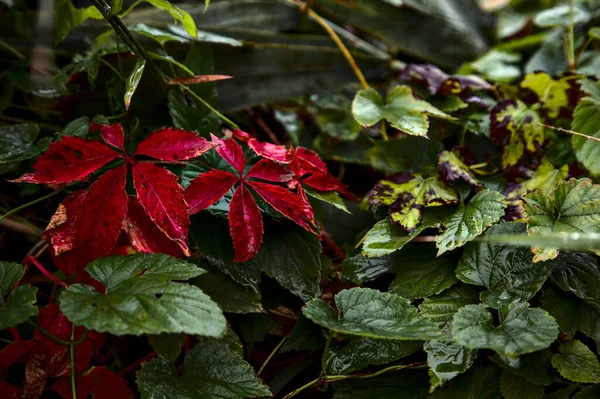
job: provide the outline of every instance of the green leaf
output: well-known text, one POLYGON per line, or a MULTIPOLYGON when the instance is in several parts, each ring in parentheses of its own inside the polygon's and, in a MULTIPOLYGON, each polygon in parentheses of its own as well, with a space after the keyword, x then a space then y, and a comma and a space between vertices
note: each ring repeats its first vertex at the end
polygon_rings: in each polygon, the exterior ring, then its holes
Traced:
POLYGON ((255 397, 271 396, 269 389, 258 380, 251 366, 244 360, 240 354, 231 348, 227 344, 213 341, 208 341, 197 344, 185 357, 183 373, 179 378, 176 367, 164 358, 157 358, 147 362, 137 374, 137 383, 142 399, 212 399, 216 398, 229 399, 241 399, 255 397))
POLYGON ((465 373, 457 377, 449 384, 444 388, 436 390, 431 397, 431 399, 501 399, 500 386, 500 369, 495 365, 484 367, 473 367, 465 373))
POLYGON ((413 175, 406 173, 398 173, 378 182, 369 194, 370 204, 391 206, 389 213, 391 222, 398 224, 411 234, 422 221, 422 208, 458 203, 458 198, 455 190, 447 185, 436 176, 424 178, 420 175, 413 175))
MULTIPOLYGON (((39 127, 32 124, 17 124, 15 125, 6 125, 0 127, 0 164, 13 162, 17 162, 36 157, 41 151, 45 149, 41 139, 36 146, 36 140, 39 134, 39 127)), ((49 143, 45 142, 46 146, 49 143)))
POLYGON ((175 33, 154 27, 141 23, 128 26, 129 30, 143 35, 151 38, 157 41, 162 46, 169 42, 173 42, 186 43, 191 42, 189 37, 179 35, 175 33))
POLYGON ((90 120, 88 116, 84 116, 75 119, 68 123, 60 134, 60 136, 67 136, 86 137, 88 133, 90 124, 90 120))
POLYGON ((367 154, 371 164, 374 168, 390 174, 398 172, 404 172, 429 174, 437 172, 435 164, 438 154, 445 149, 439 140, 424 140, 420 137, 407 135, 405 137, 386 141, 376 141, 371 149, 367 154))
POLYGON ((538 101, 547 112, 550 118, 557 118, 561 109, 569 107, 569 97, 568 92, 572 86, 571 82, 576 78, 571 76, 559 78, 556 80, 551 76, 544 72, 536 72, 527 75, 521 83, 521 87, 532 90, 538 97, 538 101))
POLYGON ((503 363, 500 359, 498 355, 494 355, 491 360, 497 363, 507 371, 533 384, 546 386, 561 379, 557 372, 552 366, 551 361, 553 354, 550 350, 547 349, 539 351, 529 354, 520 356, 519 361, 519 367, 511 367, 503 363))
POLYGON ((519 363, 519 355, 530 353, 547 348, 558 336, 558 326, 556 322, 548 313, 538 308, 528 308, 526 303, 521 302, 510 305, 502 323, 498 327, 494 327, 492 315, 483 304, 475 305, 468 305, 462 308, 455 314, 452 324, 452 337, 459 344, 472 349, 480 349, 487 348, 496 351, 505 362, 513 367, 517 367, 519 363))
POLYGON ((283 353, 293 351, 299 351, 306 350, 311 352, 323 347, 325 343, 324 337, 320 327, 302 315, 300 315, 297 322, 290 332, 286 341, 281 348, 279 352, 283 353))
POLYGON ((335 393, 332 399, 421 399, 427 399, 427 384, 428 378, 425 370, 404 370, 396 373, 389 373, 372 378, 362 379, 348 379, 333 383, 335 393))
POLYGON ((388 121, 392 126, 408 134, 419 136, 426 136, 429 126, 429 122, 428 115, 444 118, 451 118, 450 116, 439 110, 423 100, 418 100, 414 97, 411 89, 406 86, 398 86, 389 92, 386 105, 384 103, 382 97, 376 90, 371 88, 360 90, 356 95, 352 104, 352 111, 355 118, 362 126, 371 126, 384 119, 388 121))
POLYGON ((37 288, 29 286, 31 285, 14 287, 24 274, 22 265, 17 263, 0 261, 0 330, 14 326, 25 321, 37 313, 37 308, 35 305, 37 288))
POLYGON ((368 258, 361 255, 355 255, 357 256, 350 257, 340 264, 340 268, 344 271, 344 275, 353 281, 358 282, 364 282, 371 281, 391 271, 393 260, 393 258, 389 256, 374 257, 368 258))
POLYGON ((481 294, 482 301, 487 305, 496 308, 501 304, 506 304, 521 300, 527 300, 533 297, 543 284, 549 275, 553 265, 552 261, 538 264, 534 264, 530 253, 527 248, 518 248, 510 245, 493 243, 487 240, 490 236, 498 235, 521 234, 526 227, 519 223, 505 223, 492 227, 480 242, 471 243, 466 247, 463 256, 460 260, 456 273, 458 278, 465 283, 487 287, 488 291, 481 294))
POLYGON ((447 323, 451 321, 458 310, 463 307, 470 304, 476 304, 480 301, 478 300, 479 292, 475 287, 463 284, 458 284, 437 295, 425 298, 419 307, 423 316, 429 320, 438 323, 447 323))
MULTIPOLYGON (((559 184, 568 176, 569 166, 565 165, 559 169, 555 168, 548 158, 544 157, 536 170, 529 174, 530 178, 518 184, 512 185, 507 195, 508 199, 514 199, 526 195, 529 191, 539 190, 546 195, 551 195, 559 184)), ((513 203, 518 205, 518 201, 513 203)))
MULTIPOLYGON (((573 179, 560 184, 551 196, 547 196, 540 192, 533 192, 525 197, 525 208, 528 224, 528 234, 533 235, 541 235, 555 233, 600 233, 600 185, 594 185, 590 179, 573 179)), ((535 255, 534 261, 539 261, 557 258, 557 248, 541 248, 537 247, 533 249, 535 255)))
POLYGON ((497 222, 503 217, 506 204, 504 196, 496 191, 485 190, 478 193, 466 204, 460 204, 456 211, 445 219, 442 224, 447 228, 444 232, 436 237, 436 245, 439 250, 438 255, 462 246, 484 232, 488 227, 497 222))
POLYGON ((558 26, 563 27, 567 27, 570 25, 572 20, 574 25, 577 25, 585 23, 590 19, 590 14, 576 4, 572 8, 568 5, 559 5, 543 11, 535 15, 533 22, 539 27, 545 28, 558 26), (574 17, 571 19, 571 15, 574 17))
POLYGON ((366 257, 377 257, 390 254, 401 249, 409 242, 420 234, 425 228, 436 227, 440 224, 441 211, 436 213, 437 209, 425 209, 422 213, 422 220, 415 230, 410 233, 406 233, 403 229, 391 223, 388 218, 377 222, 364 238, 362 248, 362 255, 366 257))
POLYGON ((170 361, 171 363, 175 363, 180 353, 186 337, 185 334, 161 334, 159 335, 148 335, 149 342, 158 355, 163 357, 170 361))
POLYGON ((130 334, 134 335, 170 333, 182 333, 219 337, 225 333, 226 322, 221 310, 211 299, 198 288, 184 283, 176 283, 171 280, 187 280, 205 272, 194 265, 162 254, 139 254, 101 258, 89 264, 86 269, 90 276, 101 283, 105 288, 105 295, 87 284, 73 284, 63 292, 59 300, 62 312, 72 321, 89 329, 119 335, 130 334))
POLYGON ((471 64, 472 68, 486 77, 490 80, 500 82, 510 82, 520 77, 521 75, 521 70, 516 64, 520 62, 522 58, 520 54, 500 51, 496 50, 492 50, 471 64))
POLYGON ((569 252, 560 255, 552 272, 551 280, 563 290, 572 292, 580 298, 587 299, 592 301, 600 297, 600 269, 597 256, 590 254, 569 252))
POLYGON ((426 246, 403 251, 399 252, 394 258, 392 266, 392 271, 396 274, 396 278, 391 284, 388 291, 413 301, 412 300, 438 294, 451 286, 458 281, 455 274, 456 265, 456 261, 450 257, 442 256, 436 257, 435 250, 432 246, 426 246))
POLYGON ((99 10, 98 11, 94 5, 83 9, 79 9, 75 8, 70 0, 58 0, 56 4, 56 25, 57 29, 56 34, 56 44, 60 43, 74 27, 79 25, 89 18, 102 20, 103 17, 99 10))
POLYGON ((321 191, 317 190, 307 187, 303 187, 303 189, 309 196, 332 205, 337 208, 341 210, 350 214, 351 213, 346 206, 343 200, 340 196, 336 191, 321 191))
POLYGON ((477 356, 478 349, 468 349, 450 341, 433 340, 426 343, 423 348, 427 354, 427 363, 429 367, 430 383, 432 391, 441 386, 446 382, 456 377, 470 368, 477 356))
POLYGON ((126 81, 126 89, 125 93, 124 98, 125 109, 128 109, 133 95, 142 77, 146 62, 145 59, 138 59, 132 71, 128 77, 126 81))
POLYGON ((588 35, 592 38, 598 40, 600 40, 600 27, 593 27, 588 31, 588 35))
POLYGON ((230 277, 219 271, 213 266, 206 261, 200 264, 207 272, 193 279, 191 283, 198 287, 214 301, 215 301, 224 312, 233 313, 258 313, 262 311, 262 306, 255 294, 235 281, 230 277))
MULTIPOLYGON (((600 83, 589 80, 582 80, 581 85, 582 89, 590 95, 580 100, 574 112, 572 125, 572 129, 577 132, 593 137, 600 138, 600 83)), ((600 175, 600 143, 580 136, 574 135, 572 139, 573 150, 578 160, 594 175, 600 175)))
POLYGON ((354 336, 345 344, 329 348, 326 361, 328 373, 336 375, 343 374, 347 374, 355 370, 359 370, 367 367, 371 365, 382 365, 396 361, 408 356, 422 348, 422 342, 418 341, 396 341, 366 338, 354 336))
POLYGON ((541 306, 551 314, 558 321, 561 331, 569 338, 573 338, 576 332, 580 331, 591 337, 598 343, 600 343, 600 312, 598 309, 587 302, 574 297, 571 295, 564 295, 555 290, 547 286, 544 289, 544 295, 540 297, 541 306))
POLYGON ((560 354, 555 354, 552 359, 552 364, 559 372, 563 377, 575 382, 586 383, 600 383, 600 364, 595 354, 585 345, 581 342, 576 340, 571 340, 561 344, 559 348, 560 354))
POLYGON ((409 301, 396 295, 366 288, 354 288, 347 290, 343 290, 335 296, 335 301, 339 314, 327 303, 319 299, 311 300, 303 309, 304 315, 316 323, 330 330, 351 335, 356 335, 374 338, 400 340, 423 340, 439 338, 443 336, 440 330, 420 315, 415 307, 411 306, 409 301))
POLYGON ((544 394, 544 387, 541 385, 536 385, 505 370, 503 371, 500 379, 501 391, 505 399, 540 399, 544 394))
POLYGON ((194 21, 192 17, 187 12, 165 0, 144 0, 151 4, 155 7, 166 11, 175 19, 181 23, 187 33, 195 39, 197 36, 197 29, 194 21))
POLYGON ((598 385, 597 385, 589 387, 583 388, 572 398, 577 399, 595 399, 599 397, 600 395, 600 386, 598 385))

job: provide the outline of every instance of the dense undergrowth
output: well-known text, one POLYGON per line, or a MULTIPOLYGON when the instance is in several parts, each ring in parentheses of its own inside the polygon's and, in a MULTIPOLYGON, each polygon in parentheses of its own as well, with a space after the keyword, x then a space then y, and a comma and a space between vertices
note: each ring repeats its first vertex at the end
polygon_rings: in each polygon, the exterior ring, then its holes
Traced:
POLYGON ((0 175, 0 398, 266 398, 547 399, 600 397, 600 266, 598 262, 600 223, 600 46, 600 8, 595 1, 391 0, 228 0, 205 2, 57 0, 53 11, 33 1, 1 1, 0 175))

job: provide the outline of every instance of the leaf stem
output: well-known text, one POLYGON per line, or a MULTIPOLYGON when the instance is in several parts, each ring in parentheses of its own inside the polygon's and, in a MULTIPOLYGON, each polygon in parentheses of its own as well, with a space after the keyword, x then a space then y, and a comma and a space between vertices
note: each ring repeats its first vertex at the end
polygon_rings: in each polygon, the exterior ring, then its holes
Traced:
POLYGON ((333 337, 333 335, 331 331, 329 331, 327 340, 324 348, 322 357, 321 362, 321 376, 326 376, 327 370, 327 361, 329 348, 333 337))
POLYGON ((53 275, 38 262, 34 257, 30 256, 26 256, 25 260, 29 263, 32 264, 37 267, 39 271, 52 281, 57 284, 64 288, 68 288, 68 285, 53 275))
POLYGON ((239 126, 219 112, 206 101, 187 86, 182 84, 177 84, 180 88, 188 92, 193 97, 200 102, 221 119, 231 127, 239 130, 239 126))
POLYGON ((273 357, 287 340, 288 339, 288 335, 287 335, 283 337, 283 338, 275 347, 271 352, 260 368, 257 373, 257 375, 260 375, 264 369, 273 357))
MULTIPOLYGON (((75 345, 74 341, 75 327, 75 323, 72 323, 72 327, 69 347, 70 353, 71 378, 71 382, 72 398, 77 399, 76 389, 75 376, 75 351, 74 349, 75 345)), ((83 334, 82 337, 83 339, 83 334)))
POLYGON ((41 197, 12 209, 0 216, 0 221, 19 211, 37 203, 41 202, 59 193, 59 191, 55 191, 45 196, 41 197))
POLYGON ((7 339, 1 338, 0 337, 0 342, 4 343, 9 344, 13 343, 13 341, 7 339))
POLYGON ((569 0, 569 15, 568 40, 568 59, 569 69, 574 70, 576 65, 575 61, 574 32, 574 0, 569 0))
POLYGON ((302 11, 306 10, 307 14, 325 30, 336 44, 354 72, 362 87, 365 89, 370 88, 362 72, 358 66, 352 55, 334 30, 323 18, 304 3, 299 0, 286 0, 289 2, 294 4, 299 7, 302 11))
POLYGON ((595 141, 600 142, 600 138, 583 134, 583 133, 576 132, 574 131, 548 125, 540 123, 538 123, 539 125, 547 128, 565 133, 582 137, 586 138, 586 139, 595 141))
POLYGON ((113 71, 121 81, 125 81, 125 80, 122 74, 113 66, 107 61, 100 57, 99 59, 100 61, 101 62, 113 71))

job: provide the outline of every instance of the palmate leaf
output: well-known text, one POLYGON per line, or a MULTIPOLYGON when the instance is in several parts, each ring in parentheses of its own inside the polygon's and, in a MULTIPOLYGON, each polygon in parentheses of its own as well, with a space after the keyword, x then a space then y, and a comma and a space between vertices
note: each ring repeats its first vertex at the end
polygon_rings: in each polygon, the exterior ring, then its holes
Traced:
POLYGON ((352 111, 355 118, 362 126, 371 126, 384 119, 388 121, 392 126, 408 134, 419 136, 426 136, 429 128, 429 120, 428 115, 444 118, 451 118, 451 117, 425 101, 414 98, 412 91, 408 86, 397 86, 387 94, 387 103, 384 103, 380 94, 372 88, 360 90, 356 95, 352 104, 352 111))
POLYGON ((73 284, 60 297, 60 307, 64 314, 75 323, 100 332, 108 332, 115 335, 134 334, 132 335, 171 333, 181 333, 220 337, 225 333, 226 322, 221 310, 211 299, 198 288, 184 283, 176 283, 171 280, 186 280, 199 275, 205 271, 196 266, 162 254, 137 254, 124 257, 120 256, 101 258, 91 263, 86 269, 90 275, 105 287, 105 295, 90 286, 83 284, 73 284))
POLYGON ((559 372, 562 376, 574 382, 589 383, 600 383, 600 364, 596 356, 586 345, 579 341, 575 340, 571 340, 561 344, 559 348, 560 353, 553 356, 552 360, 552 364, 559 372))
MULTIPOLYGON (((546 196, 540 192, 532 192, 525 197, 525 208, 528 224, 528 233, 532 235, 540 235, 556 233, 600 233, 600 185, 593 184, 589 179, 572 179, 559 185, 551 196, 546 196)), ((535 256, 533 261, 541 261, 556 258, 558 249, 550 247, 542 248, 536 246, 533 250, 535 256)))
POLYGON ((534 265, 530 252, 525 248, 518 248, 486 241, 488 237, 492 237, 498 234, 519 234, 525 231, 525 225, 518 223, 506 223, 495 226, 487 233, 482 242, 470 243, 466 248, 457 268, 457 277, 463 282, 487 287, 488 291, 482 293, 481 298, 486 305, 496 308, 500 305, 522 300, 527 300, 534 296, 550 274, 553 265, 551 261, 534 265))
MULTIPOLYGON (((581 84, 582 89, 590 94, 579 102, 574 112, 574 118, 572 124, 572 129, 577 132, 598 138, 600 138, 600 83, 589 80, 584 80, 581 84)), ((580 136, 574 135, 572 139, 573 150, 577 158, 592 174, 596 175, 600 174, 600 143, 580 136)))
POLYGON ((498 327, 494 327, 492 315, 483 304, 475 305, 468 305, 460 309, 454 316, 451 329, 453 339, 459 344, 472 349, 480 349, 487 348, 496 351, 504 362, 514 367, 519 366, 519 355, 530 353, 546 348, 558 337, 558 326, 556 322, 548 313, 538 308, 529 308, 525 302, 520 302, 508 306, 508 310, 502 322, 498 327))
POLYGON ((145 364, 137 374, 137 383, 143 399, 211 399, 215 398, 230 399, 238 399, 271 396, 270 390, 257 379, 251 366, 235 351, 225 343, 210 341, 198 343, 186 356, 184 362, 183 376, 179 377, 176 367, 164 358, 154 359, 145 364))
POLYGON ((366 288, 354 288, 347 290, 343 290, 334 297, 339 314, 327 303, 319 299, 315 299, 307 303, 303 310, 304 315, 316 323, 330 330, 347 334, 373 338, 399 340, 424 340, 444 337, 441 330, 420 315, 416 308, 412 306, 408 300, 396 295, 366 288))
POLYGON ((35 304, 37 288, 29 286, 20 286, 13 288, 15 285, 24 275, 23 266, 19 264, 10 262, 0 262, 0 330, 14 326, 25 321, 30 317, 35 315, 37 311, 35 304))

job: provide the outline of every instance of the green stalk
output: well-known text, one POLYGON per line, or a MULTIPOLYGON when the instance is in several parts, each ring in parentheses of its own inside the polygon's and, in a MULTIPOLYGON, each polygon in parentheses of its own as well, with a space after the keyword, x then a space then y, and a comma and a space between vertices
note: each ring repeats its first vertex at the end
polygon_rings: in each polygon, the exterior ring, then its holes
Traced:
POLYGON ((77 399, 76 389, 75 376, 75 352, 74 350, 75 344, 73 343, 75 331, 75 325, 76 324, 72 323, 71 339, 69 347, 70 353, 71 378, 71 382, 72 396, 73 399, 77 399))
POLYGON ((54 192, 22 205, 12 209, 4 214, 0 216, 0 221, 21 210, 52 197, 53 196, 59 193, 61 191, 54 191, 54 192))

